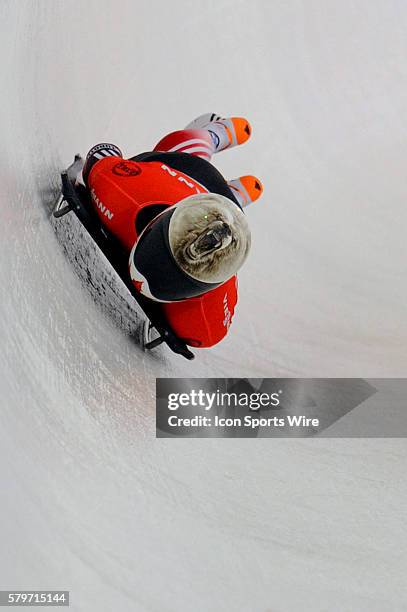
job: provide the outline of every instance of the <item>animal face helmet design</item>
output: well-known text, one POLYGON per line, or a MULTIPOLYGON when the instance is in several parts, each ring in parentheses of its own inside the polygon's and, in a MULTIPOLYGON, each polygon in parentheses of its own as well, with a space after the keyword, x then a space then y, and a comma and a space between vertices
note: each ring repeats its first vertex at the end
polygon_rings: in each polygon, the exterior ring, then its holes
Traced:
POLYGON ((203 282, 212 283, 224 282, 234 275, 243 264, 249 252, 251 241, 250 231, 244 214, 239 207, 226 197, 216 194, 209 193, 195 195, 187 198, 176 204, 169 226, 169 243, 174 258, 181 269, 191 277, 203 282))

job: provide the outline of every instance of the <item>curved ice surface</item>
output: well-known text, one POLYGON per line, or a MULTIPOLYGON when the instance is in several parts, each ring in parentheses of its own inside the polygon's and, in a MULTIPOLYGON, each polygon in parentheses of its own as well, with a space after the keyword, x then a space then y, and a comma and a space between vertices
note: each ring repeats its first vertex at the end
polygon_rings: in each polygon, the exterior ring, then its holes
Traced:
POLYGON ((400 611, 405 609, 405 461, 405 441, 355 440, 154 440, 154 381, 156 376, 404 376, 406 371, 406 240, 407 78, 406 49, 407 8, 404 2, 220 2, 80 2, 4 0, 0 7, 1 92, 1 197, 0 436, 1 494, 0 588, 71 589, 73 611, 152 611, 287 612, 400 611), (251 256, 240 276, 240 306, 230 337, 214 350, 201 352, 193 364, 162 350, 146 354, 137 346, 138 322, 125 291, 74 219, 51 222, 50 211, 58 191, 58 171, 100 139, 116 142, 129 155, 149 149, 163 134, 205 111, 248 115, 254 126, 253 140, 240 149, 222 153, 215 162, 228 177, 253 172, 265 181, 264 200, 247 212, 254 236, 251 256))

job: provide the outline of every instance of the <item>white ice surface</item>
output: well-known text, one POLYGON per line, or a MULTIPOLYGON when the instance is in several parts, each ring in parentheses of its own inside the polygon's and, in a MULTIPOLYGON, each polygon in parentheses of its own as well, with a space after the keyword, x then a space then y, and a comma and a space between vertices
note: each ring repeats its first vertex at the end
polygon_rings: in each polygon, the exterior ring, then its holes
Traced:
POLYGON ((401 0, 213 1, 1 1, 0 6, 0 131, 1 153, 0 176, 0 393, 0 589, 70 589, 74 612, 399 612, 407 609, 406 585, 405 464, 407 452, 405 440, 154 440, 154 388, 156 376, 351 376, 372 377, 407 375, 406 277, 407 161, 407 3, 401 0), (214 162, 227 177, 254 172, 266 183, 263 201, 248 211, 253 234, 253 251, 240 279, 240 305, 229 338, 217 348, 200 352, 193 364, 162 350, 144 354, 133 338, 139 325, 125 292, 74 219, 51 222, 50 209, 58 191, 59 173, 77 152, 83 153, 98 140, 114 141, 129 155, 151 148, 160 137, 206 111, 249 116, 255 132, 247 146, 221 154, 214 162))

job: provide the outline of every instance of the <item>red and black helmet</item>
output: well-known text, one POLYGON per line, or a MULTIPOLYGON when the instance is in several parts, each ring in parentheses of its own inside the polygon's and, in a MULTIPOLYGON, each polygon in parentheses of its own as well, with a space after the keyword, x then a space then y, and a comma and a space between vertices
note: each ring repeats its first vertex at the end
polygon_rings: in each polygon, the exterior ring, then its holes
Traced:
POLYGON ((224 196, 212 193, 191 196, 162 212, 153 219, 142 232, 133 248, 130 258, 130 275, 142 293, 153 300, 166 302, 177 301, 201 295, 222 284, 234 275, 243 264, 249 252, 251 240, 249 228, 244 214, 239 206, 224 196))

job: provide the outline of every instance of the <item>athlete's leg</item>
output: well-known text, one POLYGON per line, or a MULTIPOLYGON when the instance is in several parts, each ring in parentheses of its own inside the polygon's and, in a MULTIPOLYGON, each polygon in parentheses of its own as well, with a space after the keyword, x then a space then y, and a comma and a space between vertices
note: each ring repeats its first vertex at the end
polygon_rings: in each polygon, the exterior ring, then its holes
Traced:
POLYGON ((165 152, 187 153, 210 161, 213 154, 216 150, 210 134, 207 130, 197 129, 187 129, 185 130, 176 131, 169 134, 159 141, 159 143, 155 146, 154 151, 165 152))
MULTIPOLYGON (((155 147, 155 152, 187 153, 210 161, 213 154, 247 141, 251 134, 251 127, 248 121, 242 117, 223 118, 213 113, 207 113, 192 121, 185 129, 168 134, 155 147)), ((244 207, 258 199, 264 190, 260 180, 250 174, 226 182, 240 206, 244 207)))
POLYGON ((251 134, 251 128, 249 123, 246 119, 238 117, 227 118, 223 118, 213 113, 208 113, 199 117, 193 121, 183 130, 173 132, 164 137, 155 147, 153 151, 168 152, 179 152, 188 153, 205 159, 209 161, 214 153, 227 149, 247 141, 251 134))
POLYGON ((261 181, 254 176, 250 175, 245 175, 232 180, 229 180, 227 184, 242 207, 246 207, 247 205, 256 201, 261 195, 263 191, 263 187, 261 181))
POLYGON ((203 129, 208 130, 213 140, 216 152, 218 152, 244 143, 250 138, 252 129, 248 120, 242 117, 232 117, 224 118, 214 113, 207 113, 200 116, 187 125, 185 129, 203 129))

